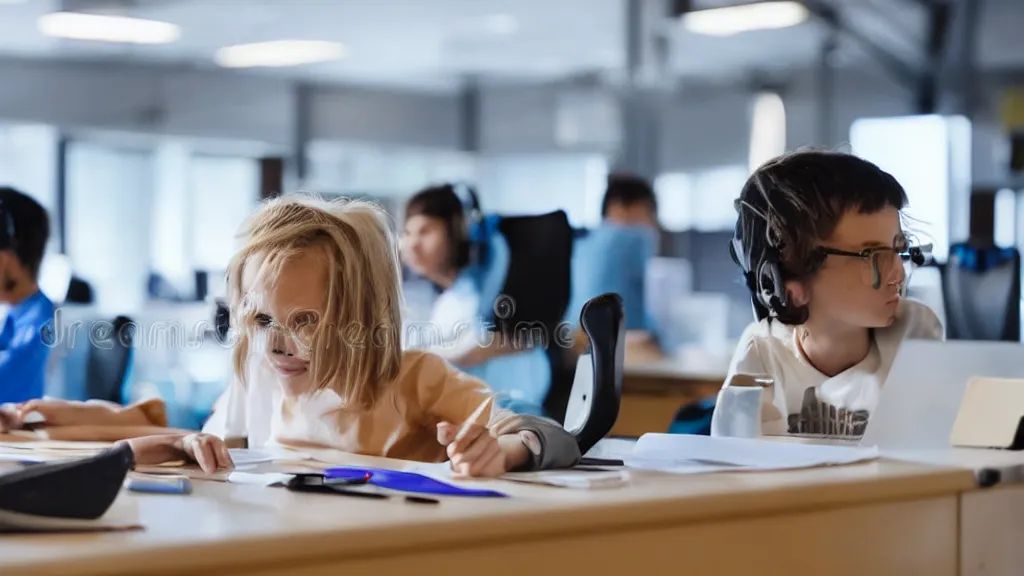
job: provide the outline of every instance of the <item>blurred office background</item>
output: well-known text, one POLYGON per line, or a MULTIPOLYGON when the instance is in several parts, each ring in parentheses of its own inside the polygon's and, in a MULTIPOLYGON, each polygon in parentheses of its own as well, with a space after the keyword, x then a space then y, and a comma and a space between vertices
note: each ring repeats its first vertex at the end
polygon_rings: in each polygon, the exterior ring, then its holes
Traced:
MULTIPOLYGON (((813 145, 852 150, 891 170, 909 190, 912 215, 942 264, 952 243, 987 234, 1007 248, 1024 241, 1024 213, 1017 209, 1024 159, 1024 104, 1024 3, 1016 0, 809 0, 799 3, 720 0, 0 0, 0 182, 21 188, 41 201, 54 219, 54 235, 46 275, 55 300, 68 299, 62 320, 127 317, 146 327, 167 323, 167 330, 144 330, 152 345, 136 345, 124 398, 159 393, 179 403, 178 421, 195 424, 227 377, 226 349, 214 336, 212 302, 224 293, 222 279, 238 225, 261 199, 292 190, 375 197, 396 214, 412 193, 430 183, 458 180, 476 183, 485 211, 517 215, 563 209, 576 228, 597 226, 606 175, 621 168, 654 182, 663 234, 661 256, 684 261, 686 273, 668 273, 677 307, 663 312, 707 328, 695 340, 718 342, 723 351, 751 319, 749 300, 725 248, 736 217, 732 204, 752 166, 785 151, 813 145), (91 288, 91 298, 70 297, 65 289, 72 274, 91 288)), ((78 346, 67 346, 53 380, 55 394, 84 395, 70 364, 96 362, 78 346)), ((920 288, 923 295, 943 297, 937 284, 920 288)))

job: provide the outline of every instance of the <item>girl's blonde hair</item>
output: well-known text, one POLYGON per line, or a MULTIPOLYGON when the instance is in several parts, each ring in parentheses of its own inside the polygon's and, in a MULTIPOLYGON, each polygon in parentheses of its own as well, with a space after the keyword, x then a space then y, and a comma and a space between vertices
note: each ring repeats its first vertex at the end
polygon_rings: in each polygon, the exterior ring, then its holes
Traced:
POLYGON ((233 327, 237 336, 233 356, 236 374, 244 386, 251 339, 256 326, 256 309, 243 281, 246 264, 255 257, 262 259, 261 271, 272 283, 288 260, 313 251, 322 253, 327 265, 326 305, 323 315, 312 328, 310 358, 313 389, 333 389, 349 406, 367 408, 373 406, 382 390, 398 376, 401 359, 400 331, 401 327, 400 273, 397 248, 387 214, 376 204, 352 199, 326 200, 307 194, 283 196, 264 203, 243 225, 240 232, 241 245, 232 259, 227 274, 228 293, 233 327))

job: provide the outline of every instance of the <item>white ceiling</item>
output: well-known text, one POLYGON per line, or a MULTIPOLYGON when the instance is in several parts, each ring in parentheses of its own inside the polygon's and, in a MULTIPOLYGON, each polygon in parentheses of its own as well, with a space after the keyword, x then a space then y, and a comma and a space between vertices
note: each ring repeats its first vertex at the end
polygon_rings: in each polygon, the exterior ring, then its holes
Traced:
MULTIPOLYGON (((0 55, 40 58, 93 58, 138 61, 168 61, 213 68, 212 57, 217 48, 232 44, 285 39, 335 40, 346 44, 350 57, 338 62, 268 72, 331 81, 399 85, 420 88, 450 88, 468 73, 507 79, 547 79, 583 73, 620 73, 624 67, 624 0, 135 0, 125 9, 126 0, 98 0, 119 7, 113 11, 180 24, 184 34, 178 43, 162 46, 130 46, 49 39, 35 31, 38 16, 60 8, 59 0, 24 0, 10 5, 0 0, 0 55)), ((672 74, 685 77, 732 77, 752 71, 806 66, 817 60, 826 26, 814 21, 791 29, 750 33, 727 38, 701 37, 686 32, 678 25, 669 27, 670 46, 668 64, 672 74)), ((829 0, 843 7, 845 17, 907 60, 919 59, 924 36, 924 13, 914 0, 829 0)), ((984 66, 1024 66, 1024 0, 985 0, 978 55, 984 66)), ((867 58, 854 42, 844 41, 840 60, 848 62, 867 58)))

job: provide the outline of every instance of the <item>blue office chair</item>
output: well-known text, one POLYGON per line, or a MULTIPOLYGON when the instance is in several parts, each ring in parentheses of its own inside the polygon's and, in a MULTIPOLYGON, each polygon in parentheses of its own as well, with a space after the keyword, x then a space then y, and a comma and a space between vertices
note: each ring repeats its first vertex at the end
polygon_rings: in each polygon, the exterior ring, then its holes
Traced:
POLYGON ((98 324, 91 330, 89 356, 87 361, 85 390, 88 399, 98 399, 123 404, 123 391, 130 380, 134 354, 133 349, 137 327, 131 319, 125 316, 118 316, 108 325, 98 324))
POLYGON ((946 308, 946 331, 948 339, 1020 341, 1021 254, 1014 248, 980 247, 967 244, 951 245, 949 258, 942 272, 943 295, 946 308))
POLYGON ((480 297, 478 315, 496 334, 525 346, 522 352, 493 359, 485 365, 466 369, 469 373, 481 378, 499 392, 510 391, 522 394, 524 398, 510 398, 504 401, 507 408, 524 413, 542 414, 562 421, 572 379, 566 379, 557 360, 561 351, 554 337, 568 305, 573 231, 564 212, 558 211, 543 215, 506 217, 493 215, 482 218, 476 235, 483 243, 474 251, 479 255, 467 271, 480 297), (560 396, 560 413, 551 411, 551 397, 560 396))

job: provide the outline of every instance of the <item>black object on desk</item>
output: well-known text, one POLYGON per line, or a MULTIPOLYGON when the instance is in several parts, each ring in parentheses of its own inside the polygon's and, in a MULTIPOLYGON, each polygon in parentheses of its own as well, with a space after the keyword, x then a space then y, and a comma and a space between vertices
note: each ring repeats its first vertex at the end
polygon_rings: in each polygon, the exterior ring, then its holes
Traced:
POLYGON ((593 458, 583 457, 580 461, 578 466, 624 466, 624 462, 621 460, 597 458, 593 458))
MULTIPOLYGON (((370 492, 350 488, 369 484, 370 475, 362 479, 334 478, 326 479, 323 474, 297 474, 287 482, 286 487, 289 491, 331 494, 371 499, 386 500, 391 498, 390 494, 379 492, 370 492)), ((404 500, 411 503, 426 504, 439 504, 440 500, 419 496, 404 496, 404 500)))
POLYGON ((63 462, 37 464, 0 476, 0 509, 23 514, 55 518, 82 519, 96 519, 102 516, 111 506, 120 490, 128 470, 134 466, 134 454, 126 443, 116 448, 85 459, 63 462))

